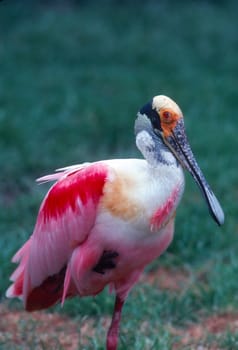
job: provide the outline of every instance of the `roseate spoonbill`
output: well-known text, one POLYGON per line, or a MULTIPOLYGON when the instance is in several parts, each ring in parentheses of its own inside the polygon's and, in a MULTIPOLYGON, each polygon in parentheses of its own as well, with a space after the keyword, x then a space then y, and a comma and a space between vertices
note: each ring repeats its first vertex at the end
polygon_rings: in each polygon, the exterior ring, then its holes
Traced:
POLYGON ((31 311, 47 308, 58 302, 64 303, 65 299, 77 295, 81 296, 96 295, 108 285, 116 294, 115 304, 111 324, 107 336, 107 350, 116 350, 117 346, 120 320, 124 302, 129 292, 140 276, 145 266, 160 255, 169 245, 173 237, 175 212, 184 190, 184 181, 183 168, 189 171, 198 185, 208 205, 212 217, 220 226, 224 221, 224 215, 221 206, 210 188, 194 157, 185 133, 183 115, 177 104, 166 96, 160 95, 155 97, 138 112, 135 124, 136 145, 146 159, 114 159, 82 164, 59 169, 57 173, 39 178, 38 182, 56 181, 49 191, 41 205, 33 233, 29 239, 15 255, 12 261, 20 264, 10 278, 13 282, 6 293, 7 297, 19 297, 23 299, 26 310, 31 311))

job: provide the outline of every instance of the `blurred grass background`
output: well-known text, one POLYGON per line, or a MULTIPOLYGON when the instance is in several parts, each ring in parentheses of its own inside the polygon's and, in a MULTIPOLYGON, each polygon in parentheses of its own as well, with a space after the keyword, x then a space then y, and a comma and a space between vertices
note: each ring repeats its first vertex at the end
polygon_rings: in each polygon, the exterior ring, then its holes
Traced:
MULTIPOLYGON (((163 325, 169 323, 180 325, 198 318, 201 313, 220 312, 228 309, 236 311, 238 307, 238 231, 237 218, 238 184, 237 170, 238 128, 238 34, 238 3, 234 1, 112 1, 5 1, 0 2, 0 159, 1 164, 0 181, 0 293, 2 302, 10 273, 13 269, 10 259, 13 254, 28 237, 32 231, 40 202, 47 190, 47 186, 36 186, 34 179, 57 168, 86 161, 117 157, 140 157, 134 144, 133 125, 137 110, 154 95, 165 94, 175 99, 184 111, 187 132, 196 157, 213 189, 223 206, 226 216, 226 224, 219 229, 209 215, 203 200, 193 181, 187 176, 186 192, 177 213, 176 232, 174 241, 166 254, 150 268, 156 269, 158 265, 185 269, 193 276, 189 287, 180 294, 155 290, 142 284, 136 287, 125 307, 128 317, 123 319, 121 349, 128 348, 145 349, 148 342, 153 349, 169 349, 173 340, 163 325), (149 331, 141 336, 135 332, 143 319, 150 320, 151 326, 149 331)), ((77 318, 86 315, 98 316, 112 312, 113 298, 104 293, 95 299, 76 300, 68 302, 62 311, 77 318)), ((98 349, 104 342, 100 336, 92 341, 92 348, 98 349)))

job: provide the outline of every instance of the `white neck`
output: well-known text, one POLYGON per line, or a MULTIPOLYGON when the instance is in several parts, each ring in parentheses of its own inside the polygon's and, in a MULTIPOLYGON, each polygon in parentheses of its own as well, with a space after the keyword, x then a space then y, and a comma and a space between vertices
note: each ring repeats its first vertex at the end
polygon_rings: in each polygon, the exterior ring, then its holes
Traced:
POLYGON ((161 163, 165 165, 177 165, 177 161, 173 154, 171 152, 163 143, 160 139, 155 136, 153 138, 152 134, 145 130, 141 130, 136 136, 136 144, 138 148, 141 152, 151 167, 157 167, 161 165, 161 163))
POLYGON ((169 165, 178 165, 175 157, 164 143, 160 136, 155 134, 150 120, 149 119, 146 114, 142 114, 138 112, 136 121, 135 122, 135 126, 136 144, 138 148, 141 152, 151 167, 155 168, 162 164, 169 165))

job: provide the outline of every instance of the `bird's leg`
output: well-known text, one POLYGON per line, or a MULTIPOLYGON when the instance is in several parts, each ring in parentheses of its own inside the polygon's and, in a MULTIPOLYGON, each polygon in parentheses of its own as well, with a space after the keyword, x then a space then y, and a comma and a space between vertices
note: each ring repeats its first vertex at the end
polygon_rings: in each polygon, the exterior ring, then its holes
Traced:
POLYGON ((110 327, 107 334, 107 350, 116 350, 117 348, 118 339, 119 333, 119 329, 121 317, 121 314, 124 303, 125 300, 120 297, 117 294, 114 307, 113 315, 110 327))
POLYGON ((94 271, 101 274, 105 274, 105 270, 109 269, 113 269, 116 267, 115 258, 117 258, 119 254, 115 251, 104 251, 100 259, 96 265, 95 267, 94 265, 93 271, 94 271))

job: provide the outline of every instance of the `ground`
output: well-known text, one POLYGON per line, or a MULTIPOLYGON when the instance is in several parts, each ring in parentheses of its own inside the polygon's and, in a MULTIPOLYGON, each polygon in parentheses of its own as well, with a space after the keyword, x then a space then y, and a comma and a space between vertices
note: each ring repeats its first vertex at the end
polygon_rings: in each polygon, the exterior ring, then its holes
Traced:
MULTIPOLYGON (((0 319, 0 345, 5 346, 4 349, 14 348, 15 349, 20 348, 26 350, 34 348, 35 350, 54 349, 77 350, 89 345, 89 340, 95 336, 97 323, 94 317, 84 317, 80 321, 58 313, 51 313, 43 311, 27 313, 23 310, 11 310, 7 303, 0 304, 0 313, 2 316, 0 319)), ((215 314, 201 318, 198 323, 191 323, 186 326, 178 327, 167 325, 168 331, 172 336, 177 338, 173 345, 172 350, 192 349, 197 350, 224 350, 228 348, 221 348, 216 339, 218 339, 229 330, 230 333, 238 331, 238 313, 230 312, 219 314, 215 314), (211 336, 212 340, 206 342, 211 336)), ((140 282, 150 285, 153 288, 158 288, 170 291, 179 291, 187 284, 189 284, 189 275, 185 271, 166 268, 159 268, 159 270, 146 273, 143 275, 140 282)), ((110 323, 110 316, 103 316, 100 321, 104 329, 107 329, 110 323)), ((139 331, 145 332, 150 326, 149 322, 146 320, 141 323, 139 331)))

